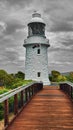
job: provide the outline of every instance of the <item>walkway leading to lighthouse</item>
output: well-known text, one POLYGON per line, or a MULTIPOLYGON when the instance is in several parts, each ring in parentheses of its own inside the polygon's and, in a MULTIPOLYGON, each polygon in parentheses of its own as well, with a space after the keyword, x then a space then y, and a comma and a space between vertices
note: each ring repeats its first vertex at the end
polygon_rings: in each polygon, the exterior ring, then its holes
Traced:
POLYGON ((53 86, 54 87, 49 86, 45 86, 44 89, 37 93, 27 105, 23 110, 17 117, 14 121, 9 127, 7 130, 73 130, 73 104, 71 100, 69 99, 68 95, 67 95, 57 87, 53 86))

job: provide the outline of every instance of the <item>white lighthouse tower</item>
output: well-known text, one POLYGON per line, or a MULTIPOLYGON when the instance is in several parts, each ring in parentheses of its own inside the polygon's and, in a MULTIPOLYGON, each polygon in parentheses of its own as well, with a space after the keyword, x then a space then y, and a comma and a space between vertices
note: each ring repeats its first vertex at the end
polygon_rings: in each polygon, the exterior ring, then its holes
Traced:
POLYGON ((36 12, 35 11, 33 15, 32 13, 32 18, 28 24, 28 35, 27 39, 24 40, 24 46, 26 49, 26 54, 25 69, 25 79, 29 80, 30 79, 37 81, 42 81, 44 85, 49 85, 50 83, 48 76, 48 57, 47 50, 49 46, 49 41, 50 40, 46 39, 45 34, 45 24, 42 18, 41 19, 41 14, 40 14, 36 12))

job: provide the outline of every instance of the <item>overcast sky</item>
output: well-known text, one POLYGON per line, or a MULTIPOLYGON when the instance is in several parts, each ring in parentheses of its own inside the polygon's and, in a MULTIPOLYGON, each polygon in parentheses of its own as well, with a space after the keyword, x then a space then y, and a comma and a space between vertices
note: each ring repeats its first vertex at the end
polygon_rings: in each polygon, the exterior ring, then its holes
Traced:
POLYGON ((60 72, 73 71, 73 0, 0 0, 0 69, 4 69, 8 72, 10 73, 20 71, 25 71, 25 48, 23 47, 24 39, 26 39, 27 35, 27 24, 30 19, 32 14, 34 10, 36 10, 41 13, 42 16, 46 24, 46 36, 49 40, 51 46, 50 47, 48 50, 48 62, 49 72, 54 69, 60 71, 60 72))

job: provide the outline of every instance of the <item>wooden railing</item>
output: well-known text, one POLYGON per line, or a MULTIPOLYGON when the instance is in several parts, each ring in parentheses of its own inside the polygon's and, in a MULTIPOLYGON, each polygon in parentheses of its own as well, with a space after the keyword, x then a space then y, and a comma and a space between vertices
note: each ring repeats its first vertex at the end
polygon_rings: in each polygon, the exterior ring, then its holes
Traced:
POLYGON ((4 103, 4 127, 7 128, 8 126, 12 121, 12 119, 10 123, 9 121, 9 97, 10 99, 13 95, 14 99, 14 105, 13 106, 14 110, 13 108, 14 112, 14 116, 15 115, 13 119, 15 118, 24 107, 31 99, 36 93, 42 89, 43 89, 43 83, 41 82, 34 82, 36 83, 32 83, 29 85, 20 87, 11 91, 4 94, 0 95, 0 103, 4 103), (20 111, 18 111, 19 107, 17 106, 19 106, 18 95, 20 92, 20 111))
POLYGON ((64 82, 60 83, 60 89, 69 95, 72 100, 73 98, 73 83, 67 82, 64 82))

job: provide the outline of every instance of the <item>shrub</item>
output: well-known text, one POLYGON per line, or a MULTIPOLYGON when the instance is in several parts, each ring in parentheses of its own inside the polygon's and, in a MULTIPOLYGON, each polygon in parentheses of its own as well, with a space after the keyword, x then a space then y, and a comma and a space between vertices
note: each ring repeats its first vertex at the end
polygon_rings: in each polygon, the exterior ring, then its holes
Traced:
POLYGON ((57 81, 57 78, 60 74, 61 73, 55 70, 54 69, 51 73, 52 77, 52 81, 55 82, 57 81))
POLYGON ((14 79, 13 76, 12 76, 5 71, 4 70, 0 70, 0 84, 5 85, 3 86, 8 86, 12 83, 14 79))
POLYGON ((2 120, 4 116, 4 114, 3 110, 0 110, 0 120, 2 120))
POLYGON ((25 78, 25 74, 23 72, 19 71, 18 71, 19 72, 15 74, 15 77, 18 78, 24 79, 25 78))
POLYGON ((51 72, 50 81, 55 82, 60 82, 67 81, 67 80, 66 76, 61 75, 60 72, 54 70, 51 72))
POLYGON ((3 103, 0 103, 0 120, 2 120, 4 116, 3 105, 3 103))
POLYGON ((4 88, 0 90, 0 94, 2 94, 8 92, 8 89, 4 88))
POLYGON ((70 72, 70 74, 66 76, 68 82, 69 81, 73 83, 73 72, 70 72))
POLYGON ((59 75, 57 78, 57 82, 62 82, 67 80, 65 76, 59 75))
POLYGON ((52 77, 53 76, 49 75, 49 80, 52 81, 52 77))

